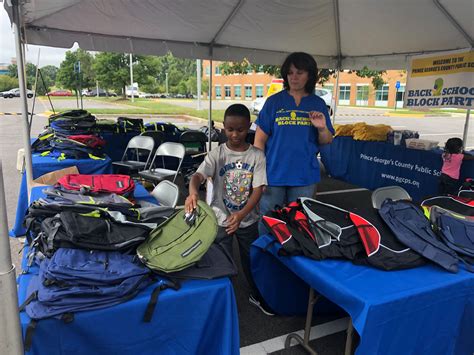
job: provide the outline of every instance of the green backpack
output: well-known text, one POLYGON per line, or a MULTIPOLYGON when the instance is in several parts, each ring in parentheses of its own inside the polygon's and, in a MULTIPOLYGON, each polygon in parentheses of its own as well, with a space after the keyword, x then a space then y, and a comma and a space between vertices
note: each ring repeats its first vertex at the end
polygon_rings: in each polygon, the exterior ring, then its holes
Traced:
POLYGON ((137 249, 137 254, 141 261, 148 267, 153 270, 168 273, 179 271, 184 269, 199 261, 209 248, 215 239, 217 234, 217 219, 212 209, 204 201, 198 201, 198 205, 191 219, 185 220, 185 213, 184 208, 180 210, 152 231, 146 241, 141 244, 137 249))

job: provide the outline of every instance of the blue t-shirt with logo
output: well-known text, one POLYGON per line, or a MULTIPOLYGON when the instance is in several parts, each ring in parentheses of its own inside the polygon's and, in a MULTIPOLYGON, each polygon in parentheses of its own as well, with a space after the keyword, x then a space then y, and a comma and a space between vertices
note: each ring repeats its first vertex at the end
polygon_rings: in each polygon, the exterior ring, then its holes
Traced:
POLYGON ((295 100, 287 91, 283 90, 267 99, 255 123, 269 136, 265 146, 267 179, 269 186, 306 186, 320 181, 320 175, 319 164, 316 156, 319 151, 318 136, 317 130, 312 124, 309 117, 309 112, 314 111, 322 112, 325 116, 328 129, 334 134, 334 130, 332 126, 326 105, 323 99, 313 94, 303 97, 299 106, 296 106, 295 100))

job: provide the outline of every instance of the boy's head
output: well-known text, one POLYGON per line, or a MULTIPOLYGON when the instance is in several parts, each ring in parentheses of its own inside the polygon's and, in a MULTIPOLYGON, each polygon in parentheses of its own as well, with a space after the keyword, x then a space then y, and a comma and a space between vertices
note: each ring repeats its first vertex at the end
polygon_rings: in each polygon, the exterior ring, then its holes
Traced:
POLYGON ((233 104, 228 107, 225 112, 224 117, 224 129, 228 142, 229 147, 237 148, 245 145, 248 132, 250 128, 251 122, 249 109, 243 104, 233 104))

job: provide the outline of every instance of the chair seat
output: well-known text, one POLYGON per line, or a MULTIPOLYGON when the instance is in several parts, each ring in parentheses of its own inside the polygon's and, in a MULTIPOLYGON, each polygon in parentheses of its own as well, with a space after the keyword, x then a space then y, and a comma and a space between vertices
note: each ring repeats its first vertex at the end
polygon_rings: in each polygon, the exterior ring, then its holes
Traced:
POLYGON ((161 181, 167 178, 168 177, 176 175, 176 171, 162 168, 155 168, 157 169, 152 169, 146 170, 139 172, 139 176, 147 180, 156 181, 161 181))

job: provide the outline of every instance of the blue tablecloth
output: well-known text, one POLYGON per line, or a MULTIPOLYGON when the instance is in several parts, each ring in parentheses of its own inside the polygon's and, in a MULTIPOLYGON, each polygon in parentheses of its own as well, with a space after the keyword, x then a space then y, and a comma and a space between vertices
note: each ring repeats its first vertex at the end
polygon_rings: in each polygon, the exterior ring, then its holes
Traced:
MULTIPOLYGON (((428 195, 436 195, 438 191, 438 179, 441 173, 442 160, 440 151, 427 151, 411 149, 382 142, 356 141, 349 137, 336 137, 331 145, 321 146, 321 157, 328 174, 335 178, 373 190, 379 187, 397 185, 405 188, 413 199, 419 201, 428 195)), ((463 161, 461 172, 461 178, 474 177, 474 161, 463 161)))
POLYGON ((289 309, 303 307, 308 298, 303 299, 301 292, 297 293, 290 297, 288 288, 303 281, 350 314, 355 329, 360 336, 360 343, 355 354, 381 354, 385 355, 414 354, 446 355, 451 354, 472 354, 474 350, 474 274, 467 272, 462 266, 459 273, 451 274, 436 266, 430 265, 408 270, 386 272, 369 267, 353 265, 350 261, 332 260, 316 261, 303 257, 280 257, 277 253, 280 246, 276 243, 269 247, 268 252, 262 250, 274 239, 270 236, 261 236, 251 247, 252 272, 256 283, 262 295, 273 308, 281 307, 286 303, 289 309), (283 265, 288 269, 283 275, 278 271, 283 265))
MULTIPOLYGON (((45 174, 53 171, 62 169, 67 167, 76 166, 81 174, 105 174, 112 173, 112 161, 108 156, 104 159, 97 160, 91 159, 66 159, 58 161, 56 158, 48 157, 43 157, 38 154, 33 154, 32 158, 33 180, 45 174)), ((28 206, 27 189, 26 176, 24 172, 22 176, 16 212, 15 224, 9 234, 14 237, 24 235, 26 231, 22 225, 24 216, 28 206)))
MULTIPOLYGON (((161 292, 151 323, 143 323, 143 315, 155 285, 150 286, 133 299, 125 303, 111 307, 93 311, 76 313, 73 322, 67 324, 58 319, 48 319, 39 321, 33 335, 32 348, 28 354, 46 354, 50 355, 63 354, 73 355, 84 354, 125 354, 239 354, 239 334, 237 308, 232 285, 228 277, 214 280, 189 280, 181 282, 181 289, 177 291, 168 289, 161 292)), ((19 300, 20 304, 25 300, 27 287, 32 275, 27 274, 19 276, 19 300)), ((30 321, 26 313, 21 312, 21 323, 24 337, 26 328, 30 321)), ((137 185, 135 196, 138 200, 148 195, 142 186, 137 185)), ((32 193, 32 200, 41 197, 41 188, 33 188, 32 193)), ((33 268, 29 272, 34 273, 37 269, 33 268)))

